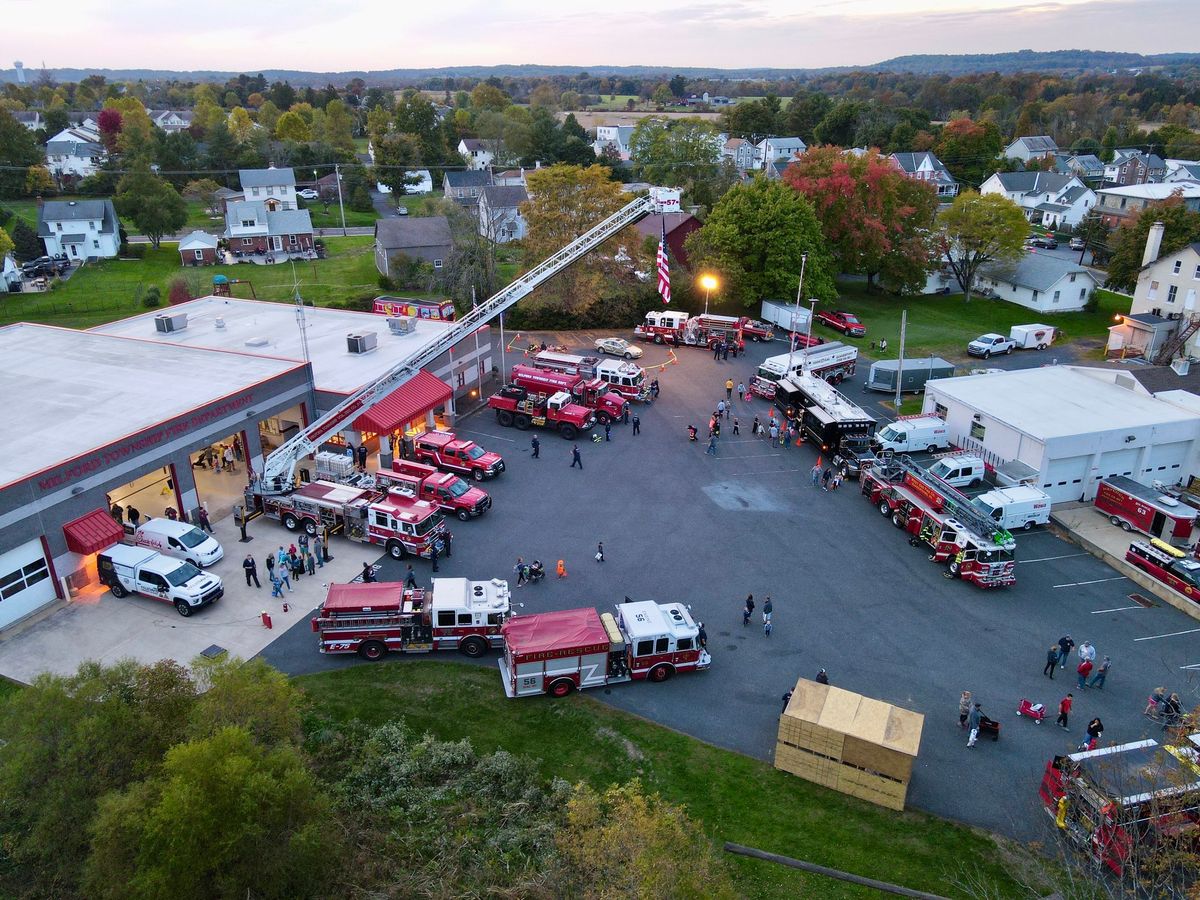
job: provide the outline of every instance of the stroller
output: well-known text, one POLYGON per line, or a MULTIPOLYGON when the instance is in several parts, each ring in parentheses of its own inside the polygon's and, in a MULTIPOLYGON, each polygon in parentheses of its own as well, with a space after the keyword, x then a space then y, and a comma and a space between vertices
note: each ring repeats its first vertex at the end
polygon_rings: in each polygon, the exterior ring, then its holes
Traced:
POLYGON ((531 583, 535 583, 541 580, 545 577, 545 572, 543 564, 538 560, 534 560, 532 564, 526 567, 526 579, 531 583))

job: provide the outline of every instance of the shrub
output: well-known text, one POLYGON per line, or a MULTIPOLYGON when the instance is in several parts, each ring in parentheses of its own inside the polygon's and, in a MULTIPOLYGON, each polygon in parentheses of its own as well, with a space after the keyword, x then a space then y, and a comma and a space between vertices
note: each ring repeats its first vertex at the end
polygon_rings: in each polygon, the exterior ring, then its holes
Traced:
POLYGON ((161 305, 161 292, 157 285, 147 288, 142 298, 142 305, 147 308, 155 308, 161 305))
POLYGON ((192 293, 187 280, 182 277, 176 277, 170 283, 168 296, 169 303, 173 305, 186 302, 192 298, 192 293))
POLYGON ((374 208, 368 191, 365 186, 359 186, 351 195, 350 206, 352 210, 360 212, 371 212, 374 208))
POLYGON ((396 288, 394 281, 388 276, 384 274, 380 274, 378 278, 378 284, 380 289, 386 291, 394 291, 396 288))

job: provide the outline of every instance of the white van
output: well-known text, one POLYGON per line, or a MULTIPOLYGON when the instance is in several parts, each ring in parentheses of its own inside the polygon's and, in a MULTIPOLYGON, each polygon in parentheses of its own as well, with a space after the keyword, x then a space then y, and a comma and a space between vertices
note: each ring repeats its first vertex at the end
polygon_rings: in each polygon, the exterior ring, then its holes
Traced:
POLYGON ((223 548, 212 536, 192 525, 165 517, 151 519, 139 525, 133 536, 133 544, 155 550, 165 555, 185 560, 199 567, 211 566, 223 558, 223 548))
POLYGON ((941 418, 932 415, 905 417, 888 424, 874 436, 873 445, 877 451, 884 450, 899 452, 931 451, 948 448, 950 444, 946 424, 941 418))
POLYGON ((1009 530, 1017 528, 1029 529, 1036 525, 1048 524, 1050 518, 1051 498, 1039 489, 1024 485, 996 489, 987 492, 972 500, 971 504, 1001 527, 1009 530))
POLYGON ((985 474, 985 465, 983 460, 979 457, 967 455, 959 455, 941 459, 928 469, 929 474, 938 478, 954 487, 974 486, 983 482, 985 474))

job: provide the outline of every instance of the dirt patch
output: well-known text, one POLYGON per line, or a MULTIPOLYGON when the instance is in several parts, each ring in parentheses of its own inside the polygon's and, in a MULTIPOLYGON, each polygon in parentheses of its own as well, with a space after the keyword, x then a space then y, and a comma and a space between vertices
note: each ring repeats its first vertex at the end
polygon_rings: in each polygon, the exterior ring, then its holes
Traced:
POLYGON ((644 760, 644 753, 630 740, 612 729, 605 726, 597 729, 596 732, 597 737, 609 739, 621 746, 624 750, 629 759, 636 761, 644 760))

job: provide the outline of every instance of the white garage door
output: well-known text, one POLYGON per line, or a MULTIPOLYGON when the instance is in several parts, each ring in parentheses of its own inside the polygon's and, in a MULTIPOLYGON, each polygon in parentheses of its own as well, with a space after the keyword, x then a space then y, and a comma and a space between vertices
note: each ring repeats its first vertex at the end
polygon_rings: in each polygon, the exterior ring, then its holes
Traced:
POLYGON ((1137 447, 1119 450, 1107 451, 1100 456, 1096 478, 1101 479, 1116 476, 1125 476, 1140 480, 1139 474, 1135 471, 1140 451, 1137 447))
POLYGON ((1090 455, 1051 460, 1042 484, 1042 489, 1054 503, 1078 500, 1084 491, 1084 481, 1087 475, 1090 455))
POLYGON ((44 555, 41 541, 35 539, 13 550, 0 554, 0 627, 6 626, 56 599, 55 587, 44 555))
POLYGON ((1147 479, 1153 479, 1162 481, 1168 484, 1175 484, 1183 474, 1182 468, 1186 461, 1191 447, 1191 442, 1184 441, 1157 445, 1150 449, 1147 464, 1144 473, 1147 479))

